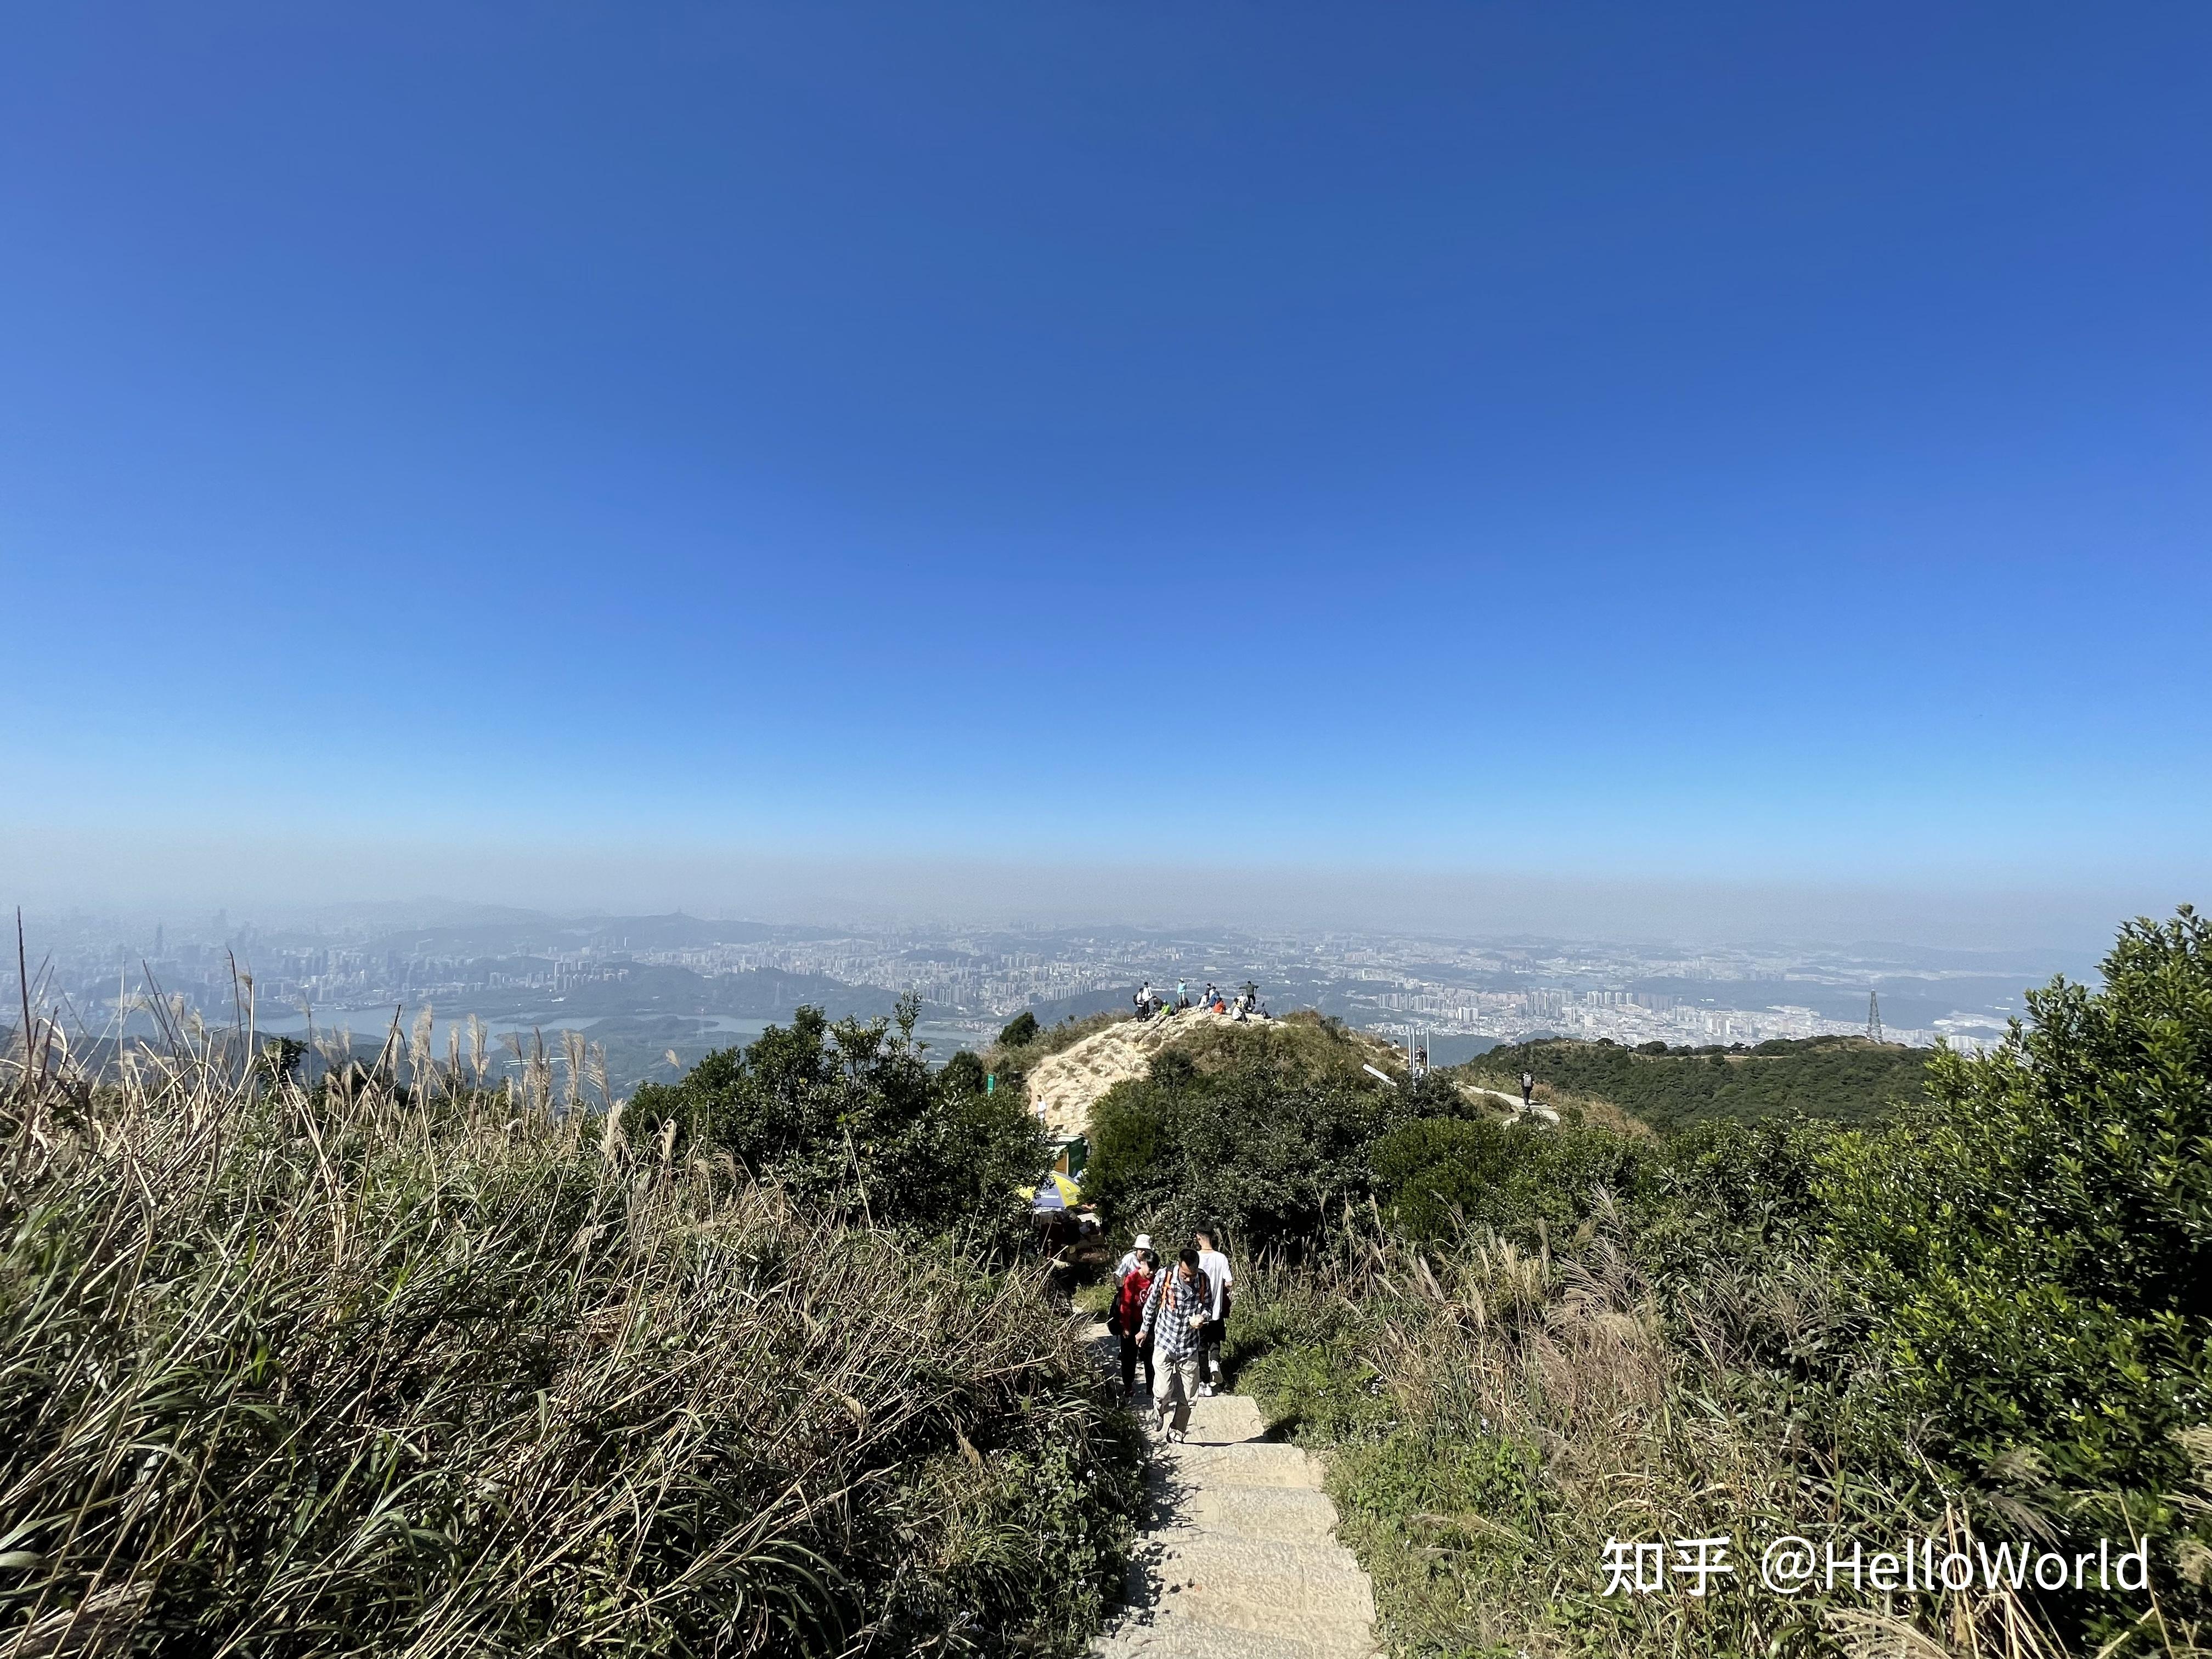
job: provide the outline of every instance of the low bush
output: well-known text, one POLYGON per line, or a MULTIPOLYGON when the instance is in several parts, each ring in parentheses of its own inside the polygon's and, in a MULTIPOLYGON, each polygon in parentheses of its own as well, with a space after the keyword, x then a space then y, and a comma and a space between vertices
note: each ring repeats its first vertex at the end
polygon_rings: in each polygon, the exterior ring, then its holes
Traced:
POLYGON ((1362 1199, 1370 1188, 1366 1150, 1395 1112, 1395 1101, 1382 1085, 1307 1082, 1286 1078, 1263 1050, 1231 1069, 1200 1078, 1185 1056, 1168 1049, 1145 1081, 1119 1083, 1092 1107, 1086 1193, 1121 1224, 1178 1237, 1211 1219, 1248 1249, 1280 1237, 1312 1234, 1345 1200, 1362 1199))
POLYGON ((1571 1231, 1585 1218, 1594 1191, 1631 1188, 1651 1154, 1644 1143, 1599 1128, 1454 1117, 1420 1119, 1403 1125, 1376 1139, 1368 1154, 1376 1194, 1395 1225, 1411 1238, 1448 1238, 1472 1225, 1534 1236, 1540 1229, 1571 1231))
POLYGON ((1346 1204, 1364 1205, 1376 1189, 1370 1152, 1391 1130, 1435 1115, 1469 1115, 1481 1110, 1436 1073, 1416 1087, 1394 1087, 1360 1071, 1361 1049, 1322 1024, 1286 1021, 1267 1026, 1200 1032, 1192 1042, 1161 1051, 1144 1079, 1119 1083, 1092 1106, 1085 1191, 1120 1227, 1176 1237, 1208 1221, 1224 1229, 1243 1253, 1315 1239, 1346 1204))
POLYGON ((1001 1248, 1024 1236, 1026 1205, 1019 1189, 1034 1183, 1046 1163, 1041 1131, 1016 1089, 985 1090, 978 1066, 951 1066, 933 1073, 911 1035, 919 1003, 908 998, 893 1021, 829 1023, 820 1010, 801 1007, 788 1028, 771 1027, 750 1046, 710 1053, 677 1083, 641 1086, 623 1115, 632 1145, 650 1151, 665 1144, 678 1159, 726 1158, 761 1179, 775 1182, 810 1206, 872 1224, 895 1224, 924 1234, 961 1229, 972 1243, 1001 1248))
POLYGON ((1389 1409, 1379 1375, 1364 1355, 1374 1332, 1364 1309, 1331 1292, 1324 1280, 1314 1274, 1261 1271, 1248 1273, 1239 1291, 1223 1352, 1223 1363, 1240 1391, 1255 1395, 1273 1430, 1337 1443, 1385 1424, 1389 1409))
MULTIPOLYGON (((1926 1458, 1978 1497, 2038 1509, 2069 1540, 2155 1534, 2175 1601, 2212 1612, 2212 1519, 2194 1492, 2189 1437, 2212 1420, 2212 924, 2186 908, 2169 922, 2137 921, 2124 929, 2096 992, 2062 981, 2027 995, 2030 1022, 1998 1050, 1975 1059, 1945 1054, 1932 1066, 1929 1097, 1891 1131, 1842 1137, 1826 1163, 1822 1190, 1841 1269, 1864 1288, 1870 1367, 1850 1395, 1858 1455, 1926 1458), (1903 1446, 1893 1424, 1923 1425, 1903 1446)), ((2067 1603, 2081 1630, 2109 1637, 2122 1609, 2090 1595, 2067 1603)))

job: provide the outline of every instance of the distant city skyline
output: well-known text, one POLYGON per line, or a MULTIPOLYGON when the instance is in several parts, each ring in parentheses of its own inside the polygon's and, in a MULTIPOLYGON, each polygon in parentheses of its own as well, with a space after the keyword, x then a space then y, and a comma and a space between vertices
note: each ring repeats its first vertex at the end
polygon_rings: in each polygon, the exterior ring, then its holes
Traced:
MULTIPOLYGON (((1454 1062, 1497 1043, 1554 1036, 1692 1048, 1869 1033, 1869 994, 1882 995, 1884 1039, 1912 1046, 1988 1047, 2025 1008, 2024 990, 2081 964, 2044 956, 1913 951, 1908 947, 1719 946, 1699 948, 1527 937, 1456 941, 1389 930, 912 927, 879 931, 670 915, 594 917, 454 907, 412 927, 368 917, 266 925, 226 913, 137 926, 99 917, 38 918, 33 1002, 61 1018, 74 1050, 95 1056, 110 1040, 242 1024, 347 1052, 398 1042, 500 1070, 529 1049, 577 1055, 596 1044, 617 1091, 673 1076, 712 1048, 744 1042, 805 1004, 837 1018, 886 1018, 910 995, 935 1058, 987 1047, 1004 1021, 1026 1009, 1045 1022, 1127 1010, 1136 987, 1200 1000, 1208 983, 1227 996, 1249 981, 1277 1014, 1310 1007, 1454 1062)), ((0 985, 15 1000, 11 963, 0 985)))

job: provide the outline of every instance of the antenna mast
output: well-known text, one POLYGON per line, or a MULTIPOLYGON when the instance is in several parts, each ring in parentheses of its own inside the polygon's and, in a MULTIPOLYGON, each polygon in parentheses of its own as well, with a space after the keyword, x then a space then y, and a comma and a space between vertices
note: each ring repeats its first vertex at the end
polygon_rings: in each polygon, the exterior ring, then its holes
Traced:
POLYGON ((1867 1028, 1867 1037, 1869 1042, 1879 1043, 1885 1041, 1877 993, 1870 989, 1867 1028))

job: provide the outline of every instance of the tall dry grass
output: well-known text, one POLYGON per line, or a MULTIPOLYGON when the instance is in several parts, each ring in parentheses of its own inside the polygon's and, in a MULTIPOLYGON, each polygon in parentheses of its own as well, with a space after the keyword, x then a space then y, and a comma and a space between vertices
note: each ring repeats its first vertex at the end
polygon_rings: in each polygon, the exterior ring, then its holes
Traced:
MULTIPOLYGON (((26 1008, 0 1086, 0 1655, 172 1652, 269 1655, 1056 1653, 1077 1649, 1123 1564, 1135 1459, 1072 1334, 1032 1273, 984 1274, 954 1257, 811 1218, 737 1170, 627 1148, 617 1120, 556 1100, 551 1057, 526 1052, 519 1085, 486 1089, 481 1037, 440 1064, 424 1031, 393 1039, 378 1066, 341 1065, 311 1088, 191 1028, 100 1082, 72 1075, 52 1030, 26 1008)), ((572 1096, 605 1089, 587 1053, 560 1056, 572 1096)))
MULTIPOLYGON (((1972 1549, 1973 1524, 1934 1484, 1899 1490, 1854 1474, 1838 1457, 1828 1420, 1777 1382, 1760 1354, 1826 1340, 1841 1314, 1831 1288, 1812 1279, 1716 1279, 1666 1308, 1602 1212, 1565 1250, 1522 1248, 1486 1230, 1445 1246, 1414 1247, 1347 1217, 1332 1259, 1252 1273, 1231 1332, 1242 1379, 1280 1428, 1327 1450, 1344 1534, 1370 1571, 1392 1651, 1404 1656, 1849 1653, 1866 1658, 2051 1659, 2062 1646, 2018 1595, 1979 1589, 1895 1599, 1847 1588, 1778 1596, 1757 1585, 1759 1548, 1787 1534, 1892 1548, 1906 1528, 1972 1549), (1607 1540, 1668 1540, 1729 1535, 1735 1575, 1708 1595, 1605 1595, 1607 1540)), ((2195 1652, 2191 1638, 2150 1619, 2138 1636, 2144 1651, 2195 1652)))

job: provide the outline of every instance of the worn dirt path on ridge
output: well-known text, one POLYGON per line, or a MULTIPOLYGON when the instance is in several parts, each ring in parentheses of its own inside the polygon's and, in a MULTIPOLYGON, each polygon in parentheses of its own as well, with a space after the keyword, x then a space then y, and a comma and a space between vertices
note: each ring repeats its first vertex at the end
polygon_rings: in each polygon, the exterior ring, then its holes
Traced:
POLYGON ((1195 1008, 1142 1020, 1127 1019, 1109 1026, 1037 1062, 1028 1080, 1030 1105, 1042 1114, 1048 1133, 1062 1138, 1082 1133, 1087 1128, 1091 1105, 1117 1083, 1145 1077, 1154 1056, 1177 1039, 1210 1026, 1231 1026, 1240 1024, 1229 1016, 1195 1008))
MULTIPOLYGON (((1370 1659, 1380 1651, 1373 1632, 1375 1609, 1370 1580, 1334 1535, 1337 1517, 1317 1461, 1296 1445, 1268 1442, 1256 1402, 1244 1395, 1223 1395, 1194 1401, 1188 1444, 1170 1446, 1155 1440, 1147 1479, 1146 1514, 1124 1602, 1091 1646, 1092 1659, 1370 1659)), ((1111 1364, 1116 1344, 1102 1322, 1091 1328, 1094 1351, 1111 1364)))
MULTIPOLYGON (((1277 1022, 1257 1019, 1240 1023, 1230 1016, 1196 1008, 1115 1024, 1037 1062, 1027 1082, 1030 1108, 1042 1113, 1048 1134, 1063 1139, 1086 1133, 1093 1104, 1117 1083, 1143 1078, 1159 1051, 1210 1026, 1261 1031, 1277 1022)), ((1395 1078, 1403 1077, 1403 1056, 1384 1040, 1353 1031, 1349 1039, 1395 1078)), ((1462 1092, 1486 1099, 1510 1117, 1522 1111, 1517 1096, 1462 1083, 1462 1092)), ((1556 1114, 1540 1102, 1535 1115, 1556 1121, 1556 1114)))

